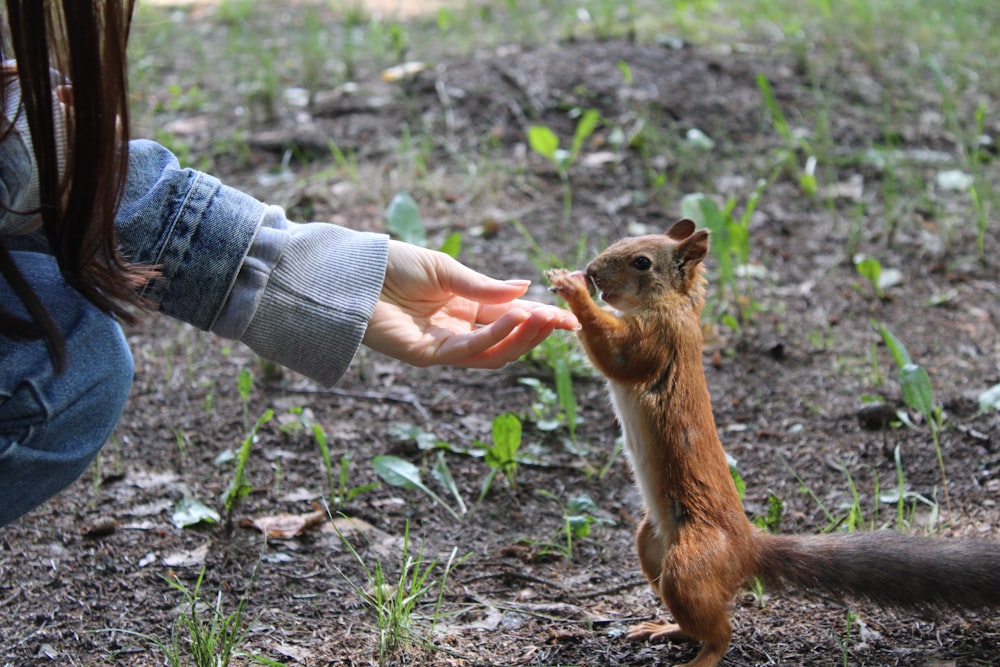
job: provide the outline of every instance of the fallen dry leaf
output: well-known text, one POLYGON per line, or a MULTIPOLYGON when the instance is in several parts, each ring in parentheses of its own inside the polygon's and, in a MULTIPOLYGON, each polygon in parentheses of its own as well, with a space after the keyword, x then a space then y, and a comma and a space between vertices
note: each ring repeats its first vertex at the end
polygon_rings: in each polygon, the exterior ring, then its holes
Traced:
POLYGON ((301 515, 281 514, 242 520, 239 525, 244 528, 252 528, 259 531, 269 538, 284 539, 291 539, 311 528, 321 525, 326 517, 326 512, 321 509, 301 515))

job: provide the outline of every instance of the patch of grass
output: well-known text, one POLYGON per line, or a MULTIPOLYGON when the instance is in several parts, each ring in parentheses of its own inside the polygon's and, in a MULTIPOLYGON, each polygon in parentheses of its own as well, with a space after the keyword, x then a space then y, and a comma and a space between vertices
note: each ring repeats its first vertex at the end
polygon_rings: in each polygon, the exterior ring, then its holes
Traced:
POLYGON ((403 535, 402 550, 396 576, 392 576, 380 559, 370 565, 351 542, 338 530, 341 541, 361 568, 364 576, 364 582, 357 582, 340 573, 372 614, 377 635, 377 657, 379 665, 390 664, 395 655, 405 646, 416 645, 431 647, 434 628, 438 621, 447 580, 452 570, 465 559, 457 559, 457 549, 452 549, 439 580, 431 576, 438 565, 438 560, 425 561, 422 547, 414 554, 411 549, 409 521, 403 535), (431 607, 430 617, 420 613, 424 607, 431 607), (426 632, 422 631, 421 622, 426 622, 426 632))
POLYGON ((168 640, 161 639, 155 635, 119 630, 114 631, 137 636, 150 641, 162 651, 167 667, 228 667, 235 659, 240 664, 259 664, 271 667, 283 667, 283 663, 261 656, 246 652, 241 648, 246 640, 251 624, 245 615, 249 597, 257 574, 258 560, 250 580, 235 609, 228 613, 224 610, 222 591, 217 592, 213 603, 203 597, 201 589, 207 569, 202 568, 192 590, 175 576, 165 576, 164 580, 182 596, 182 603, 168 640))
POLYGON ((751 317, 758 307, 752 296, 752 287, 756 269, 750 264, 751 244, 749 222, 768 183, 762 179, 748 198, 742 214, 737 218, 734 214, 736 199, 731 196, 721 209, 713 198, 699 193, 682 198, 681 207, 682 216, 690 218, 711 232, 712 240, 710 251, 716 263, 716 296, 706 309, 706 315, 712 323, 721 322, 738 331, 751 317))

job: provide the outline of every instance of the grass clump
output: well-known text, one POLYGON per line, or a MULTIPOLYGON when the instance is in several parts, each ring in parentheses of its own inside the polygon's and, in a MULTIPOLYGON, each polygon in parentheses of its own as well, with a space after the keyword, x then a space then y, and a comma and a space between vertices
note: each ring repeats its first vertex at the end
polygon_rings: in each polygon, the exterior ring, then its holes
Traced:
POLYGON ((463 561, 457 557, 457 549, 452 549, 439 578, 432 576, 439 564, 438 560, 425 561, 422 547, 414 554, 410 540, 410 527, 408 521, 404 531, 399 565, 394 577, 384 563, 377 559, 371 566, 343 533, 338 531, 341 540, 362 570, 363 582, 354 581, 342 573, 345 579, 371 613, 377 637, 377 657, 379 665, 387 665, 407 646, 421 646, 433 648, 432 637, 440 616, 447 579, 453 569, 463 561), (422 612, 429 607, 430 616, 422 612))

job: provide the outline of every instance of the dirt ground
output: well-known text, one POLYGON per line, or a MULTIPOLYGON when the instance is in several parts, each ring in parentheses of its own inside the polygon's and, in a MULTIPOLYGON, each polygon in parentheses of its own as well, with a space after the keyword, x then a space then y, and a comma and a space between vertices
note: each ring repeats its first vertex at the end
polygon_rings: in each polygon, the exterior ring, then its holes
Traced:
MULTIPOLYGON (((0 665, 166 665, 151 636, 167 643, 184 601, 165 576, 192 587, 204 566, 203 594, 231 611, 248 586, 249 631, 241 649, 289 665, 378 665, 375 620, 354 586, 367 587, 363 570, 327 520, 290 539, 265 539, 255 529, 217 525, 178 529, 170 519, 176 502, 187 495, 218 508, 234 467, 215 458, 237 447, 246 431, 236 377, 248 367, 257 379, 247 407, 250 420, 273 408, 277 418, 262 427, 246 472, 254 489, 236 510, 236 522, 281 514, 307 515, 328 492, 318 447, 306 432, 289 427, 296 407, 327 432, 334 462, 350 453, 349 486, 378 481, 370 461, 388 453, 421 465, 427 485, 449 498, 429 474, 438 454, 399 434, 399 425, 420 429, 449 444, 445 459, 470 510, 459 521, 421 492, 382 484, 335 509, 358 522, 345 533, 369 568, 379 561, 396 577, 404 533, 425 562, 465 556, 448 575, 432 649, 409 647, 385 662, 402 665, 666 665, 692 658, 695 646, 625 641, 627 626, 666 613, 640 575, 631 540, 642 509, 623 457, 612 458, 618 431, 600 379, 584 373, 573 380, 581 418, 575 451, 564 445, 568 433, 525 426, 527 461, 518 468, 516 489, 498 478, 482 502, 475 502, 488 468, 481 458, 456 451, 490 439, 490 422, 500 412, 529 413, 537 393, 523 378, 553 382, 545 366, 519 362, 499 372, 409 368, 373 353, 362 353, 338 387, 326 390, 292 373, 268 374, 247 349, 155 317, 128 332, 136 362, 135 390, 120 425, 97 465, 62 495, 0 532, 0 665), (598 507, 592 533, 573 542, 572 559, 545 553, 544 543, 558 540, 563 514, 541 490, 563 501, 586 492, 598 507)), ((866 522, 894 526, 895 504, 875 501, 897 487, 896 448, 908 491, 939 501, 937 523, 928 503, 916 502, 913 532, 1000 540, 1000 411, 978 412, 977 396, 1000 381, 1000 227, 994 220, 985 237, 985 262, 974 256, 974 226, 958 219, 959 192, 905 192, 888 212, 883 198, 885 171, 854 157, 889 140, 871 101, 891 92, 891 82, 845 56, 824 74, 828 140, 839 159, 822 166, 819 197, 807 197, 789 174, 781 174, 766 189, 751 223, 752 258, 760 270, 751 295, 759 309, 739 332, 722 327, 709 341, 704 363, 723 441, 746 483, 745 508, 753 517, 765 513, 769 493, 786 505, 782 533, 838 531, 820 505, 843 520, 855 486, 866 522), (885 322, 929 373, 947 421, 941 437, 951 511, 947 511, 930 431, 916 414, 912 428, 871 424, 861 396, 880 395, 893 407, 903 407, 895 366, 870 321, 885 322), (904 277, 879 300, 850 262, 854 249, 877 257, 904 277), (891 240, 886 220, 901 220, 891 240)), ((737 213, 782 146, 764 107, 755 77, 765 72, 793 128, 815 116, 817 71, 757 52, 717 52, 689 46, 583 41, 536 49, 508 48, 439 63, 402 86, 366 76, 356 93, 317 93, 311 107, 280 106, 277 119, 251 133, 249 161, 215 164, 216 175, 305 217, 370 229, 383 229, 382 211, 403 173, 423 179, 414 193, 434 244, 452 230, 463 233, 462 261, 497 276, 535 278, 534 297, 549 300, 517 219, 545 251, 570 262, 583 237, 584 260, 615 239, 640 229, 659 230, 680 214, 680 202, 659 197, 711 180, 719 197, 737 197, 737 213), (574 197, 571 219, 563 218, 561 182, 553 169, 526 147, 526 128, 537 122, 569 138, 575 123, 565 112, 572 107, 597 108, 605 119, 569 172, 574 197), (329 157, 296 168, 310 178, 269 178, 290 145, 301 155, 322 154, 329 138, 356 156, 359 178, 331 172, 329 157), (646 156, 614 146, 613 128, 634 128, 641 118, 658 125, 675 150, 646 156), (401 146, 404 126, 421 127, 439 138, 418 165, 401 146), (711 154, 698 153, 682 140, 695 127, 716 142, 711 154), (657 190, 648 183, 650 166, 662 169, 673 189, 657 190), (617 63, 628 62, 632 81, 625 82, 617 63)), ((847 601, 765 591, 760 601, 748 592, 734 602, 734 637, 725 665, 993 665, 1000 659, 1000 616, 937 610, 918 615, 847 601)), ((956 145, 941 119, 922 112, 927 94, 899 124, 892 144, 915 160, 933 151, 952 156, 956 145)), ((206 149, 231 120, 223 114, 185 120, 191 146, 206 149)), ((430 617, 437 589, 418 613, 430 617)), ((928 183, 942 166, 928 161, 928 183)))

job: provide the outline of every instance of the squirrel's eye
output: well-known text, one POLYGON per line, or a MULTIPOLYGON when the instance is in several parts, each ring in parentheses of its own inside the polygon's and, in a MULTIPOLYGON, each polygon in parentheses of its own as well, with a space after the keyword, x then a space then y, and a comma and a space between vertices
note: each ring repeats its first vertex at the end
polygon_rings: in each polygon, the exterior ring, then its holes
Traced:
POLYGON ((632 260, 631 266, 638 270, 643 271, 649 270, 652 266, 652 261, 647 257, 643 256, 639 256, 632 260))

